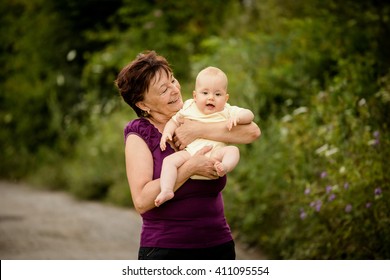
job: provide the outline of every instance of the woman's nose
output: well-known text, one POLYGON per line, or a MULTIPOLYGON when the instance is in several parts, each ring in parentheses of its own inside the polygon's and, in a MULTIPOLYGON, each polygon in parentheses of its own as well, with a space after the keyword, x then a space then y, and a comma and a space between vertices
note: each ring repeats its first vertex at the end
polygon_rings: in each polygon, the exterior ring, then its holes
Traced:
POLYGON ((172 85, 170 86, 171 88, 171 94, 175 94, 180 93, 180 87, 176 85, 172 85))

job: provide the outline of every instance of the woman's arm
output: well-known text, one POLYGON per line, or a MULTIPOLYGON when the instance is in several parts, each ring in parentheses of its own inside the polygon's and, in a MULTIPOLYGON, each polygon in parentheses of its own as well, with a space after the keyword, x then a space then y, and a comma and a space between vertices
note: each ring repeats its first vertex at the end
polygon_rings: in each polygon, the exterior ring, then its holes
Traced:
POLYGON ((180 127, 176 129, 175 134, 174 141, 176 146, 180 149, 184 149, 187 145, 193 141, 198 138, 204 138, 227 143, 240 144, 248 144, 253 142, 260 137, 261 133, 260 128, 253 121, 249 124, 243 124, 235 126, 229 131, 227 128, 226 122, 208 123, 204 123, 196 121, 185 119, 183 123, 180 127))
MULTIPOLYGON (((151 152, 144 141, 138 135, 129 135, 126 140, 125 154, 126 162, 126 172, 133 202, 135 209, 138 213, 142 214, 155 207, 154 201, 160 191, 160 179, 153 180, 153 160, 151 152)), ((199 175, 208 177, 211 179, 215 179, 219 176, 216 176, 214 165, 214 160, 210 159, 203 154, 207 153, 212 147, 207 147, 195 155, 178 169, 178 175, 174 190, 175 191, 183 185, 185 181, 193 175, 199 175)))

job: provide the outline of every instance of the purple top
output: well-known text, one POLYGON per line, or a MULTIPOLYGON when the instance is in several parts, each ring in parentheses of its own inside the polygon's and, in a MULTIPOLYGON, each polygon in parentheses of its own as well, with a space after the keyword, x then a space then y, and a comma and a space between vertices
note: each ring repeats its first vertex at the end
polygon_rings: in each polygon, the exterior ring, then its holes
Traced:
MULTIPOLYGON (((153 208, 142 215, 143 223, 141 235, 141 247, 182 248, 203 248, 216 246, 232 240, 232 235, 224 214, 224 208, 222 194, 221 192, 226 184, 226 176, 213 180, 196 180, 188 179, 175 193, 174 198, 166 202, 158 208, 153 208)), ((145 141, 149 148, 152 154, 154 163, 153 179, 158 179, 160 176, 163 159, 175 151, 168 145, 166 151, 161 151, 159 144, 162 135, 149 121, 143 118, 139 118, 128 123, 124 130, 125 140, 129 134, 136 134, 145 141)))

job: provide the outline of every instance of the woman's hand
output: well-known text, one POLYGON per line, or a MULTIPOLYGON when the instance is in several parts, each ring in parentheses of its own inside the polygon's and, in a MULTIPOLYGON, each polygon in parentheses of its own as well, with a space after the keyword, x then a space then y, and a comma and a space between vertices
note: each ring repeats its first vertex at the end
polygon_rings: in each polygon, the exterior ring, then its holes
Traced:
POLYGON ((175 135, 173 139, 174 141, 175 146, 180 150, 184 149, 187 145, 197 139, 199 134, 197 131, 202 128, 199 126, 199 122, 192 120, 186 119, 182 119, 180 125, 175 131, 175 135))
POLYGON ((209 178, 210 179, 216 179, 219 177, 216 170, 214 166, 216 160, 204 155, 207 153, 212 149, 212 146, 205 146, 192 156, 188 161, 188 168, 190 168, 192 175, 198 175, 209 178))

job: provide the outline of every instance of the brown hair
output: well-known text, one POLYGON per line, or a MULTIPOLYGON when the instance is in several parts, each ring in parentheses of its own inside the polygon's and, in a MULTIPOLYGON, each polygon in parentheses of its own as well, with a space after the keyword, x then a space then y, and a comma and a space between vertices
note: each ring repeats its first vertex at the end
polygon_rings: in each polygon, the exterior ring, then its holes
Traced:
POLYGON ((120 94, 125 102, 130 105, 139 117, 148 116, 148 113, 142 110, 136 106, 136 103, 144 100, 145 93, 148 91, 151 82, 159 71, 163 70, 168 76, 172 71, 169 64, 165 58, 159 55, 154 51, 146 51, 141 53, 131 62, 122 69, 115 80, 115 84, 118 89, 120 94))

